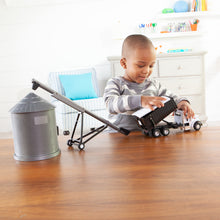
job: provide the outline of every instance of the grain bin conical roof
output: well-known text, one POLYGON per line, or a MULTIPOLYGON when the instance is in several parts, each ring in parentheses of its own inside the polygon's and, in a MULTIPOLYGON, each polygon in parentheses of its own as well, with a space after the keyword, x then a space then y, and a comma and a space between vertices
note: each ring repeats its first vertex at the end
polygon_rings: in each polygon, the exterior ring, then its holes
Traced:
POLYGON ((13 107, 10 110, 11 113, 29 113, 34 112, 45 111, 56 108, 55 107, 55 106, 51 104, 47 101, 34 93, 29 93, 29 94, 25 96, 22 100, 13 107))

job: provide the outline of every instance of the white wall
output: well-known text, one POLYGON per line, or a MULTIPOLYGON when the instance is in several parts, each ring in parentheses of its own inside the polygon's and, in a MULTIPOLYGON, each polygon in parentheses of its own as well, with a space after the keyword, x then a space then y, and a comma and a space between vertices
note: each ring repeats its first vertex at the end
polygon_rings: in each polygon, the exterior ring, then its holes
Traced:
MULTIPOLYGON (((105 81, 110 77, 110 66, 105 57, 120 54, 121 45, 122 41, 114 39, 115 31, 115 25, 119 19, 126 34, 134 33, 136 24, 159 13, 164 7, 172 7, 174 0, 157 0, 153 1, 149 0, 138 0, 134 1, 120 0, 85 0, 45 1, 38 1, 32 0, 33 4, 30 4, 31 0, 27 1, 23 0, 6 0, 7 6, 4 1, 0 0, 0 106, 0 132, 7 132, 11 131, 11 126, 9 109, 17 103, 22 98, 31 91, 31 79, 34 78, 45 83, 47 82, 47 76, 50 71, 68 70, 78 67, 95 66, 97 70, 100 84, 103 91, 105 81)), ((216 120, 220 121, 220 115, 218 114, 219 102, 216 101, 219 90, 220 68, 220 54, 218 50, 219 26, 220 28, 219 18, 203 18, 204 21, 203 26, 212 28, 205 37, 195 42, 195 39, 189 39, 181 43, 200 49, 208 50, 206 62, 207 113, 210 120, 216 120), (215 100, 215 108, 213 108, 213 101, 215 100)), ((38 90, 37 93, 43 97, 48 98, 48 93, 38 90)))

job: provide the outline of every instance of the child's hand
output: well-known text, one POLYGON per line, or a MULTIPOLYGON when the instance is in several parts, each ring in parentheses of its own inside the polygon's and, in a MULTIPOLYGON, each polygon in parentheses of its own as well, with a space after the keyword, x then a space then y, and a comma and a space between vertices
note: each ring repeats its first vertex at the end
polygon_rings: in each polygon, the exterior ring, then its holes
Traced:
POLYGON ((141 103, 142 107, 151 109, 153 112, 154 108, 153 107, 155 106, 159 108, 160 108, 164 106, 164 103, 162 101, 166 100, 166 99, 162 97, 152 96, 142 96, 141 99, 141 103))
POLYGON ((178 109, 183 111, 185 116, 186 116, 187 119, 194 118, 195 113, 194 112, 192 109, 190 104, 186 101, 182 101, 177 104, 178 109))

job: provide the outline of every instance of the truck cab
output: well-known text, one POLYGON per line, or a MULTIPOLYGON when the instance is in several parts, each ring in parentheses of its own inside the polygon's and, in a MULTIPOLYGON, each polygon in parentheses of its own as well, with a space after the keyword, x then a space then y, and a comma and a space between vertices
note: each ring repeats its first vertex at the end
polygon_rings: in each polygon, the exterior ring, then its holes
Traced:
POLYGON ((201 121, 199 120, 198 115, 194 115, 196 116, 193 118, 187 119, 185 116, 183 111, 177 109, 174 113, 174 120, 177 125, 185 131, 189 130, 193 130, 193 129, 197 131, 200 130, 200 129, 202 125, 201 121))

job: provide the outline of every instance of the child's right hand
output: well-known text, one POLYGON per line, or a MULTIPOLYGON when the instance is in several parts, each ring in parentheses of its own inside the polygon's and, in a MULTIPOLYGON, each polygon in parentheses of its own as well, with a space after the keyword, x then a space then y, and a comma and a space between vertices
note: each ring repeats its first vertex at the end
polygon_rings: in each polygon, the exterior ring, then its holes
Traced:
POLYGON ((142 107, 151 109, 153 112, 154 108, 153 107, 155 106, 159 108, 163 107, 164 105, 165 104, 161 101, 163 101, 167 99, 163 97, 153 96, 141 96, 141 103, 142 107))

